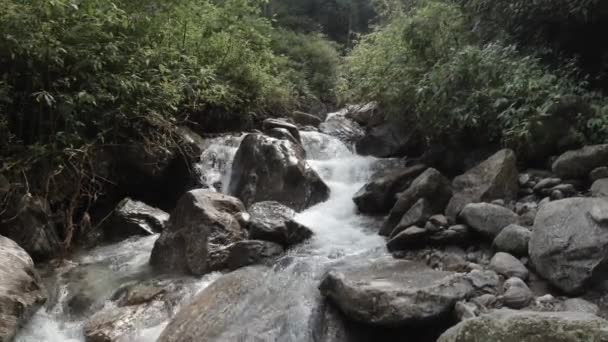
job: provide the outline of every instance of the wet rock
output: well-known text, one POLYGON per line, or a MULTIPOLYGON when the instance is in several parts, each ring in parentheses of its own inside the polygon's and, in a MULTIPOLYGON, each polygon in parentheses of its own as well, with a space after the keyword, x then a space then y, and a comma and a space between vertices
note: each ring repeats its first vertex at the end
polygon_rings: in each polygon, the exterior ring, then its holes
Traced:
POLYGON ((563 311, 590 313, 588 314, 599 315, 600 311, 599 307, 595 304, 583 299, 579 298, 571 298, 564 301, 563 306, 563 311))
POLYGON ((434 213, 434 209, 433 207, 426 198, 421 198, 405 213, 397 225, 389 235, 391 237, 392 237, 398 234, 402 231, 412 226, 416 225, 420 226, 424 224, 434 213))
POLYGON ((271 129, 266 131, 266 134, 271 137, 278 139, 282 139, 287 140, 294 144, 296 146, 301 146, 301 144, 287 129, 283 128, 273 128, 271 129))
POLYGON ((581 149, 566 152, 559 157, 552 165, 553 172, 562 178, 568 178, 581 179, 587 177, 591 171, 599 167, 608 165, 608 144, 606 145, 598 145, 586 146, 581 149))
POLYGON ((112 241, 118 241, 136 235, 151 235, 161 232, 169 221, 169 214, 157 208, 152 207, 142 202, 136 201, 126 198, 118 204, 108 219, 104 223, 103 227, 105 238, 112 241))
POLYGON ((397 194, 407 189, 416 178, 427 169, 424 165, 418 164, 404 169, 391 172, 378 178, 374 179, 363 187, 354 195, 353 200, 361 213, 368 214, 385 214, 393 207, 397 200, 397 194))
POLYGON ((23 195, 16 194, 8 199, 8 204, 0 222, 0 234, 5 236, 14 241, 28 253, 33 259, 42 261, 50 259, 58 255, 62 248, 61 242, 58 236, 49 205, 44 199, 27 194, 23 195))
POLYGON ((413 131, 407 132, 393 124, 389 123, 385 123, 380 125, 368 128, 365 135, 361 139, 356 142, 356 152, 362 155, 369 155, 381 158, 394 157, 400 157, 405 155, 409 151, 416 150, 416 136, 413 131))
POLYGON ((249 206, 256 202, 273 200, 279 202, 299 211, 326 200, 329 196, 329 189, 314 170, 306 162, 303 150, 287 140, 280 140, 257 134, 249 134, 243 140, 234 158, 230 183, 229 193, 241 199, 245 205, 249 206))
POLYGON ((527 307, 532 301, 534 297, 533 293, 528 287, 524 281, 516 277, 512 277, 507 280, 503 286, 505 293, 498 299, 501 299, 505 306, 514 309, 521 309, 527 307))
POLYGON ((567 293, 576 293, 582 291, 587 283, 595 277, 605 276, 604 266, 607 261, 608 239, 608 223, 605 216, 608 211, 608 201, 601 198, 572 198, 548 203, 539 208, 529 245, 529 252, 531 260, 537 272, 555 286, 567 293))
POLYGON ((470 203, 461 211, 461 216, 465 223, 473 229, 484 236, 494 238, 507 226, 518 222, 518 215, 506 208, 492 204, 486 203, 470 203))
POLYGON ((46 300, 46 294, 38 278, 33 261, 27 253, 13 241, 3 236, 0 236, 0 341, 12 341, 17 331, 34 313, 46 300))
POLYGON ((397 260, 389 257, 374 260, 367 264, 339 267, 328 271, 320 286, 321 293, 335 303, 346 316, 356 321, 378 326, 396 326, 423 323, 436 323, 443 319, 453 311, 455 304, 473 291, 473 287, 463 274, 433 270, 424 265, 404 260, 397 260))
POLYGON ((438 342, 480 342, 484 341, 517 342, 565 342, 588 341, 600 342, 608 338, 608 322, 594 315, 582 313, 568 312, 548 312, 518 311, 506 309, 501 309, 475 318, 463 321, 447 331, 439 338, 438 342))
POLYGON ((291 117, 296 124, 303 126, 309 126, 318 127, 322 122, 321 118, 318 117, 312 114, 307 113, 299 111, 294 111, 291 116, 291 117))
POLYGON ((392 252, 393 251, 405 250, 413 248, 419 248, 425 245, 430 234, 427 230, 416 226, 412 226, 405 229, 394 236, 388 241, 387 246, 388 250, 392 252))
POLYGON ((602 166, 592 170, 589 175, 590 180, 593 182, 603 178, 608 178, 608 166, 602 166))
POLYGON ((313 234, 310 229, 293 220, 296 214, 294 210, 286 206, 274 201, 267 201, 253 204, 249 209, 249 214, 252 216, 249 224, 249 238, 256 240, 262 240, 275 242, 285 247, 288 247, 302 242, 310 238, 313 234))
POLYGON ((592 196, 595 197, 608 197, 608 178, 602 178, 604 179, 599 179, 594 182, 591 187, 590 191, 592 196))
POLYGON ((275 257, 285 252, 282 246, 274 242, 255 240, 242 240, 244 241, 239 241, 227 247, 228 251, 228 256, 226 262, 226 267, 232 270, 243 267, 259 263, 270 258, 275 257))
POLYGON ((490 262, 490 268, 491 268, 498 273, 508 278, 515 277, 522 279, 527 279, 529 274, 527 268, 516 258, 509 254, 501 252, 497 252, 493 257, 490 262))
POLYGON ((169 313, 164 306, 162 302, 157 301, 147 305, 140 305, 112 308, 106 309, 95 314, 86 323, 84 327, 84 333, 86 342, 115 342, 132 340, 135 336, 130 336, 139 330, 155 326, 160 324, 169 318, 169 313))
POLYGON ((214 270, 213 252, 245 238, 246 232, 239 222, 239 216, 246 212, 242 203, 236 198, 206 190, 199 189, 187 192, 179 201, 177 206, 171 214, 169 223, 156 242, 153 249, 150 261, 151 265, 157 269, 168 272, 183 272, 195 275, 202 275, 214 270))
POLYGON ((325 121, 319 125, 320 132, 333 136, 348 144, 353 144, 362 139, 366 132, 354 121, 344 117, 343 115, 329 115, 325 121))
POLYGON ((372 102, 367 104, 359 105, 349 106, 346 115, 346 117, 353 120, 359 124, 365 127, 371 127, 381 125, 384 121, 384 115, 380 111, 378 107, 377 103, 372 102))
POLYGON ((446 216, 454 220, 457 217, 467 204, 481 202, 491 201, 495 199, 499 199, 512 200, 516 198, 518 191, 518 174, 515 153, 511 150, 506 149, 500 151, 467 172, 455 178, 452 184, 454 195, 450 200, 446 210, 446 216))
POLYGON ((399 194, 397 201, 391 210, 388 219, 384 224, 380 232, 381 235, 389 235, 397 224, 400 222, 404 214, 421 198, 426 198, 432 209, 433 214, 442 212, 452 194, 449 182, 439 171, 429 168, 417 177, 407 189, 399 194))
POLYGON ((262 125, 265 132, 268 132, 274 129, 282 129, 287 130, 290 135, 299 143, 301 144, 301 140, 300 133, 297 127, 293 124, 284 120, 278 119, 274 119, 270 118, 264 120, 262 125))
POLYGON ((498 234, 494 240, 493 245, 496 250, 518 256, 526 256, 528 253, 528 246, 530 238, 532 234, 530 230, 524 227, 513 224, 506 227, 498 234))

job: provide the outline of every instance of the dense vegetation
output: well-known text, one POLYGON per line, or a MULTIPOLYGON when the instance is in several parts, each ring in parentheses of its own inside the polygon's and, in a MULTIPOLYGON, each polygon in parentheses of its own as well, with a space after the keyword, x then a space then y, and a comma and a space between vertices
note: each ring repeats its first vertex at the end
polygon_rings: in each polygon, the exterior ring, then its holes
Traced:
POLYGON ((419 0, 394 3, 388 14, 387 23, 363 38, 355 48, 346 65, 342 87, 344 97, 351 101, 377 101, 389 117, 405 123, 404 127, 416 129, 428 142, 475 136, 479 145, 494 142, 520 147, 533 139, 537 123, 545 117, 557 114, 559 105, 572 107, 569 123, 575 125, 579 141, 605 141, 606 113, 603 98, 589 85, 602 76, 596 72, 590 77, 585 72, 599 69, 590 60, 604 57, 606 44, 593 47, 593 52, 583 56, 583 50, 566 49, 575 34, 563 35, 554 32, 556 23, 577 23, 580 27, 595 26, 607 17, 597 14, 598 1, 488 1, 480 0, 458 1, 430 1, 419 0))
POLYGON ((501 0, 174 0, 160 2, 116 0, 0 0, 0 173, 12 181, 24 179, 29 192, 49 194, 50 178, 61 176, 77 180, 86 190, 64 191, 59 197, 71 207, 80 205, 81 197, 94 202, 100 189, 95 153, 107 146, 143 145, 146 149, 177 147, 177 126, 186 125, 201 133, 244 128, 267 116, 283 116, 297 109, 321 114, 342 104, 376 101, 387 119, 414 130, 426 144, 465 140, 474 145, 505 144, 535 156, 532 145, 554 152, 557 147, 608 140, 608 109, 604 96, 607 82, 608 38, 600 33, 608 29, 608 5, 601 0, 517 1, 501 0))

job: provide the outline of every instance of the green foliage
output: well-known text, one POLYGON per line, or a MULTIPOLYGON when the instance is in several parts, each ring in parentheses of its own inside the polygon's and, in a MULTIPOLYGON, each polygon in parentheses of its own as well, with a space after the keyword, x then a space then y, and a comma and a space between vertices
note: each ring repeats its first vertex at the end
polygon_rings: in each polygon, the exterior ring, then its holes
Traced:
POLYGON ((321 103, 328 104, 336 104, 336 85, 338 74, 338 68, 341 59, 337 50, 337 44, 331 43, 322 35, 313 33, 309 34, 303 34, 288 30, 280 29, 275 31, 272 44, 274 51, 285 57, 285 69, 290 73, 290 81, 295 84, 300 103, 310 106, 321 103))
MULTIPOLYGON (((470 24, 458 5, 437 1, 420 1, 418 6, 393 16, 389 23, 363 38, 350 57, 344 70, 341 91, 345 101, 362 102, 377 101, 389 116, 409 130, 415 130, 428 142, 472 138, 481 144, 500 142, 516 148, 531 135, 531 126, 543 116, 552 114, 550 109, 562 99, 574 95, 584 97, 601 107, 602 99, 587 91, 585 78, 580 76, 574 62, 561 65, 558 71, 548 68, 539 58, 523 55, 513 46, 499 43, 479 44, 471 34, 470 24)), ((589 121, 581 116, 579 131, 593 131, 593 139, 600 141, 605 120, 598 116, 589 121)))

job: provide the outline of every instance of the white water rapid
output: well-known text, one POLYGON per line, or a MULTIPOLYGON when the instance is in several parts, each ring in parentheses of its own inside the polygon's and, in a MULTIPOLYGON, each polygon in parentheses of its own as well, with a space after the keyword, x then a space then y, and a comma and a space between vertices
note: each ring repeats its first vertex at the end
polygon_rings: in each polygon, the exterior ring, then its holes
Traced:
MULTIPOLYGON (((315 234, 311 240, 288 251, 265 276, 265 287, 252 292, 242 302, 256 309, 246 309, 233 318, 230 327, 222 337, 222 341, 239 341, 252 334, 266 341, 265 337, 272 337, 284 342, 313 341, 308 323, 311 319, 318 296, 317 288, 320 277, 330 265, 342 262, 352 262, 358 258, 365 259, 386 253, 384 239, 377 234, 379 222, 357 214, 352 198, 355 193, 383 163, 373 158, 355 155, 338 139, 317 132, 302 132, 302 138, 311 166, 318 171, 331 190, 330 199, 298 214, 296 220, 312 229, 315 234)), ((96 312, 114 305, 110 298, 121 285, 136 280, 156 279, 148 266, 148 259, 156 236, 130 239, 117 244, 102 247, 74 256, 68 264, 50 272, 41 271, 51 298, 45 307, 38 311, 17 338, 17 342, 84 342, 83 328, 87 320, 96 312), (79 302, 86 302, 84 310, 74 310, 79 302)), ((199 169, 203 182, 219 190, 224 189, 239 138, 217 138, 205 152, 199 169)), ((155 342, 168 321, 150 326, 137 327, 136 332, 120 341, 139 342, 155 342)), ((222 275, 212 274, 200 279, 177 279, 169 281, 184 281, 189 292, 184 301, 191 299, 191 295, 203 289, 222 275)))

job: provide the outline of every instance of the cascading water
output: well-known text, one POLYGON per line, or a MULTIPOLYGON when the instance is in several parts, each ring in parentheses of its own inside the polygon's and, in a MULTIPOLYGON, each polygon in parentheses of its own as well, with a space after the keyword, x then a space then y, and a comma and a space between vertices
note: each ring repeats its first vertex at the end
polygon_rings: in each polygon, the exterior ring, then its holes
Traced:
MULTIPOLYGON (((302 132, 302 138, 311 166, 320 174, 331 190, 330 199, 298 214, 296 220, 312 229, 315 235, 307 242, 290 250, 265 276, 264 285, 241 300, 244 308, 237 317, 233 317, 221 340, 238 341, 247 336, 267 337, 282 341, 313 341, 309 325, 319 297, 317 287, 321 276, 328 267, 337 263, 369 258, 386 253, 384 240, 377 234, 377 222, 371 218, 357 215, 352 196, 383 163, 377 159, 355 155, 338 139, 318 132, 302 132)), ((113 305, 110 297, 121 285, 134 280, 144 280, 156 277, 147 266, 150 252, 157 235, 143 238, 133 238, 114 245, 101 247, 74 257, 71 263, 54 270, 52 275, 44 279, 51 292, 51 299, 45 308, 39 310, 17 338, 18 342, 61 341, 84 341, 83 327, 92 312, 73 313, 70 307, 76 296, 86 296, 94 301, 88 305, 90 310, 98 311, 113 305)), ((226 187, 232 160, 242 137, 224 137, 213 141, 205 150, 199 169, 203 183, 219 191, 226 187)), ((139 328, 136 334, 128 336, 125 341, 155 341, 168 322, 139 328)), ((204 288, 221 275, 213 274, 187 283, 191 295, 204 288)), ((193 298, 189 294, 184 300, 193 298)))

